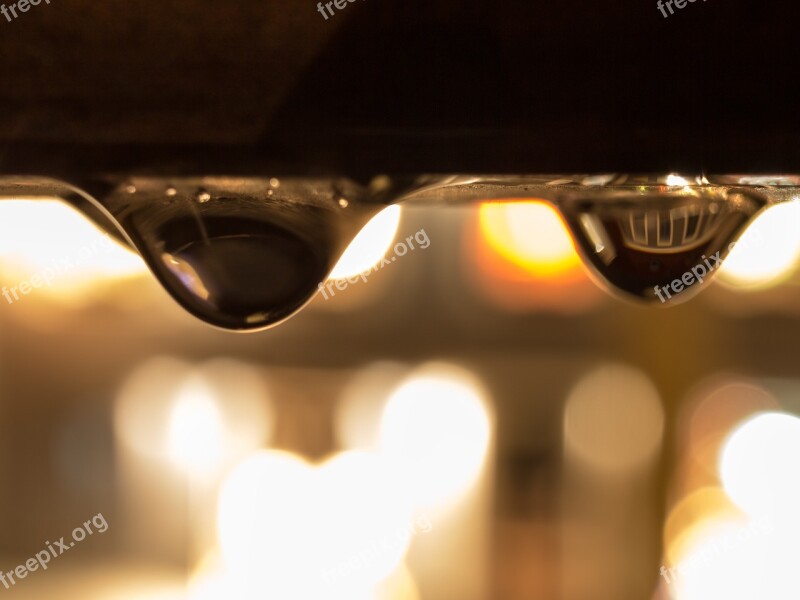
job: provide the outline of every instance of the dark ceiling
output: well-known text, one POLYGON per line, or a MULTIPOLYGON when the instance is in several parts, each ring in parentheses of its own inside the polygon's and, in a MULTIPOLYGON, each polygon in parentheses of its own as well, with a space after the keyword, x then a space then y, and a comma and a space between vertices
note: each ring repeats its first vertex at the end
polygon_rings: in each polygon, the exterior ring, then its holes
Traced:
POLYGON ((795 83, 799 78, 798 3, 755 0, 696 0, 665 19, 652 0, 479 1, 475 0, 357 0, 325 21, 313 0, 261 0, 138 2, 127 0, 54 0, 34 7, 11 23, 0 17, 0 168, 5 173, 63 174, 123 170, 208 173, 335 172, 357 175, 385 172, 513 171, 517 172, 678 170, 687 172, 800 171, 800 123, 795 83))

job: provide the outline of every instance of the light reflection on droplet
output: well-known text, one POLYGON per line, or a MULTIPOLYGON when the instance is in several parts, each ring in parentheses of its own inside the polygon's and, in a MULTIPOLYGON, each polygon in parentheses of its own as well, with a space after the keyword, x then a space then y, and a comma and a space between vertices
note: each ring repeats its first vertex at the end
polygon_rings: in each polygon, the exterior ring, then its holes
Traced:
POLYGON ((388 252, 395 238, 400 224, 401 210, 399 206, 394 205, 386 208, 372 218, 362 229, 348 246, 331 273, 328 279, 342 279, 354 276, 369 270, 381 260, 388 252))

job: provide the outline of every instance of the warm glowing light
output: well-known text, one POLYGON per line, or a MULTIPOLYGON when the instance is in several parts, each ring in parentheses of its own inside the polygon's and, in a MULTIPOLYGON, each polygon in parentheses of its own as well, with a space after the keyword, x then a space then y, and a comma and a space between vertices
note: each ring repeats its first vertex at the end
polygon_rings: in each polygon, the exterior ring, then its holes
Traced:
POLYGON ((352 584, 362 581, 375 583, 387 577, 401 562, 411 541, 410 526, 412 522, 411 504, 406 493, 383 457, 360 452, 345 452, 334 457, 317 471, 325 505, 323 512, 329 539, 327 545, 323 539, 320 545, 328 551, 327 560, 335 559, 323 565, 325 579, 337 579, 352 584), (337 571, 351 560, 364 556, 364 560, 356 569, 341 577, 337 571))
POLYGON ((303 578, 303 570, 307 563, 304 557, 308 550, 310 563, 315 563, 316 547, 304 548, 311 528, 304 520, 308 505, 314 494, 314 488, 309 466, 300 458, 287 453, 260 451, 244 461, 227 477, 219 494, 218 513, 218 532, 221 548, 226 564, 230 569, 255 574, 261 568, 268 577, 290 580, 303 578))
POLYGON ((394 205, 384 209, 369 221, 350 244, 337 263, 329 277, 331 279, 341 279, 358 275, 369 270, 381 260, 388 252, 395 238, 399 227, 401 212, 401 207, 394 205))
POLYGON ((666 184, 669 186, 685 186, 689 185, 689 181, 685 178, 679 175, 675 174, 669 174, 666 179, 666 184))
POLYGON ((156 357, 145 362, 133 369, 121 386, 117 396, 114 418, 115 430, 124 445, 140 455, 156 461, 169 459, 168 455, 170 414, 173 404, 172 400, 180 393, 182 383, 191 376, 192 370, 189 364, 176 358, 166 357, 156 357))
POLYGON ((665 556, 667 563, 674 565, 679 563, 686 555, 687 545, 694 539, 693 534, 699 525, 711 518, 746 524, 747 518, 734 504, 721 487, 714 485, 710 485, 695 490, 680 500, 670 511, 664 526, 664 536, 665 556))
POLYGON ((677 563, 667 566, 668 570, 662 573, 663 580, 668 581, 676 600, 707 600, 711 598, 724 598, 734 600, 750 600, 758 597, 773 600, 797 596, 774 595, 769 592, 775 588, 764 574, 768 561, 767 554, 772 540, 769 533, 772 529, 769 523, 751 522, 717 516, 712 516, 700 522, 686 536, 677 563))
POLYGON ((407 568, 403 566, 378 586, 371 600, 420 600, 420 594, 416 583, 412 575, 407 568))
POLYGON ((224 465, 229 464, 264 444, 271 429, 272 418, 267 391, 256 371, 250 366, 230 360, 219 359, 195 366, 174 358, 158 357, 144 363, 132 371, 120 389, 115 408, 115 430, 123 443, 138 454, 159 462, 170 461, 195 476, 217 475, 224 465))
POLYGON ((401 562, 409 543, 408 528, 412 514, 396 479, 381 458, 364 453, 350 452, 341 454, 316 468, 292 454, 273 451, 259 451, 243 461, 226 480, 220 492, 218 508, 218 532, 226 570, 265 593, 262 597, 300 598, 323 597, 347 597, 344 591, 368 590, 395 570, 401 562))
POLYGON ((423 367, 392 393, 384 412, 381 430, 381 444, 386 455, 397 461, 398 468, 418 502, 424 505, 452 501, 475 482, 485 461, 491 437, 492 421, 486 406, 486 395, 481 386, 469 372, 452 366, 434 364, 423 367))
MULTIPOLYGON (((132 590, 108 592, 107 594, 94 596, 100 600, 186 600, 186 596, 184 592, 183 586, 175 584, 166 588, 152 588, 145 585, 134 585, 132 590)), ((86 590, 82 590, 81 594, 85 594, 86 590)))
POLYGON ((407 377, 409 369, 399 363, 385 362, 377 362, 364 368, 355 375, 341 393, 341 398, 335 414, 335 434, 340 447, 344 449, 376 452, 380 451, 380 425, 384 409, 391 393, 407 377))
POLYGON ((720 269, 721 280, 738 287, 760 288, 774 285, 784 280, 792 274, 800 259, 800 201, 794 201, 773 206, 763 213, 750 225, 736 244, 720 269))
POLYGON ((751 516, 779 516, 797 521, 797 508, 800 504, 800 418, 783 413, 771 412, 758 415, 745 422, 732 433, 723 450, 720 466, 720 473, 724 487, 731 498, 739 507, 751 516))
POLYGON ((211 392, 200 377, 195 376, 189 378, 184 384, 178 394, 171 413, 168 444, 171 457, 174 462, 192 474, 198 475, 217 468, 222 458, 223 433, 220 413, 211 392))
POLYGON ((491 248, 510 262, 524 269, 531 274, 545 277, 558 275, 579 270, 581 262, 574 248, 571 236, 559 215, 553 207, 543 201, 528 201, 524 202, 485 203, 480 206, 479 220, 481 232, 491 248))
POLYGON ((365 585, 356 588, 333 585, 314 588, 308 586, 308 581, 300 581, 297 585, 279 589, 274 586, 263 587, 261 582, 241 579, 237 573, 227 569, 218 554, 212 554, 203 561, 192 576, 188 586, 188 593, 179 597, 186 600, 218 600, 222 598, 233 600, 263 600, 267 598, 275 598, 281 600, 307 600, 311 598, 323 598, 327 600, 421 600, 415 580, 405 565, 401 565, 388 577, 375 586, 365 585))
POLYGON ((77 211, 60 201, 41 199, 0 201, 0 278, 11 286, 25 282, 36 285, 35 292, 62 297, 79 296, 89 288, 108 279, 136 276, 146 273, 147 269, 140 257, 113 240, 77 211))
POLYGON ((688 459, 685 463, 685 482, 690 489, 693 485, 709 485, 718 482, 718 469, 720 455, 725 442, 731 431, 740 423, 754 414, 765 411, 777 409, 779 405, 774 395, 755 382, 733 379, 728 376, 720 376, 702 385, 685 404, 682 412, 678 445, 688 459))
POLYGON ((608 471, 623 472, 633 470, 649 462, 660 449, 663 435, 664 415, 658 392, 651 381, 640 371, 621 365, 606 365, 595 370, 582 378, 571 392, 566 405, 564 419, 564 439, 567 450, 587 466, 608 471))

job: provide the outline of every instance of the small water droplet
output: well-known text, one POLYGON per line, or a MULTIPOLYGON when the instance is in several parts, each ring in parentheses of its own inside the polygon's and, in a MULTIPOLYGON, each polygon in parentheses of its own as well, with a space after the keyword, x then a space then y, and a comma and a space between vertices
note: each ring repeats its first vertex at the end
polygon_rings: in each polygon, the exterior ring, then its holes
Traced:
POLYGON ((138 191, 137 190, 136 186, 132 184, 128 184, 125 188, 125 191, 130 194, 134 194, 138 191))
POLYGON ((168 187, 166 191, 166 195, 169 197, 173 197, 177 195, 177 191, 175 187, 171 186, 169 187, 168 187))
POLYGON ((200 203, 206 203, 210 201, 212 197, 208 191, 204 190, 199 190, 196 194, 195 199, 200 203))
POLYGON ((268 181, 271 187, 276 189, 280 187, 280 180, 277 178, 272 178, 268 181))
POLYGON ((369 185, 370 190, 373 194, 377 194, 385 192, 391 189, 393 183, 390 177, 386 175, 379 175, 374 177, 371 181, 369 185))
POLYGON ((349 206, 349 202, 348 200, 344 198, 340 198, 338 201, 339 206, 343 208, 347 208, 349 206))

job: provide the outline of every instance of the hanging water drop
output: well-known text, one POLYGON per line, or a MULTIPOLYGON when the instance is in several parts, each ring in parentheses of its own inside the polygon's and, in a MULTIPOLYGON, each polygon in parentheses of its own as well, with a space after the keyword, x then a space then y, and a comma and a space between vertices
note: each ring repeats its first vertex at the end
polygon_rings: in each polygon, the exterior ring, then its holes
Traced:
POLYGON ((595 275, 612 289, 630 297, 661 304, 667 301, 683 301, 697 293, 705 282, 714 277, 733 244, 759 210, 765 206, 765 200, 756 195, 716 188, 687 189, 665 192, 652 187, 603 195, 571 198, 559 203, 559 207, 581 253, 595 275))

